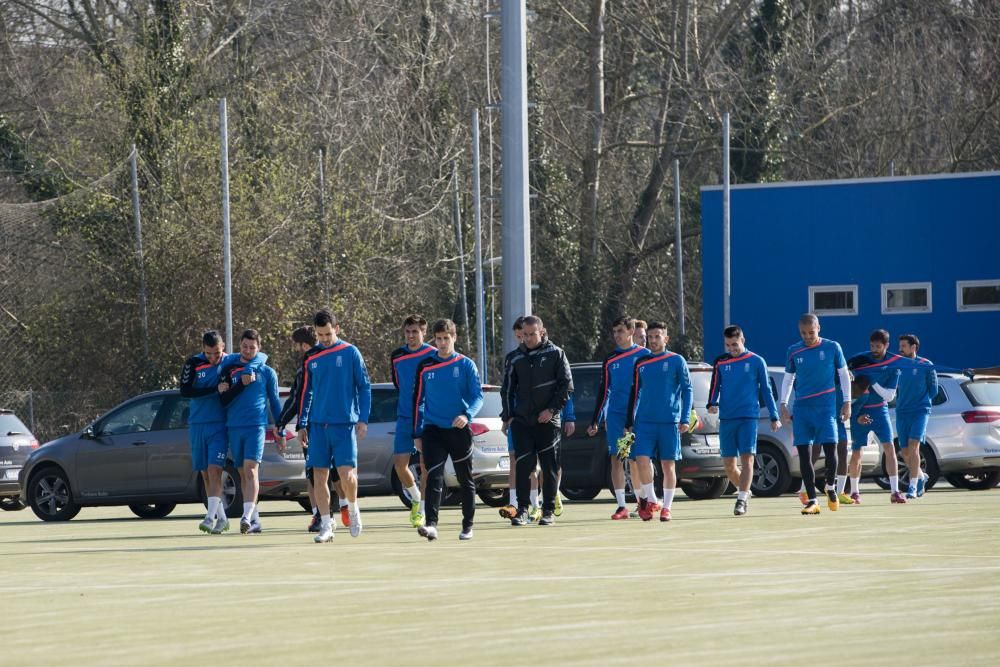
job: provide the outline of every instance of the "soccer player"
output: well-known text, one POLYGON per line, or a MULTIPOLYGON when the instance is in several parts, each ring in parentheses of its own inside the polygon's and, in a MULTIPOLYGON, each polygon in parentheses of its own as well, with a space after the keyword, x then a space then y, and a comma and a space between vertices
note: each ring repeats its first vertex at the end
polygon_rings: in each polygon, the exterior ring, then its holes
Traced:
MULTIPOLYGON (((268 423, 277 423, 281 412, 277 373, 266 364, 267 355, 260 351, 260 335, 255 329, 248 329, 243 332, 240 342, 240 353, 228 355, 224 360, 220 372, 221 403, 225 406, 229 443, 232 450, 234 465, 241 470, 241 483, 244 501, 240 527, 241 534, 258 533, 262 531, 257 504, 259 489, 259 465, 263 455, 266 427, 268 423), (268 417, 269 411, 273 422, 268 417)), ((285 442, 283 431, 271 427, 279 453, 284 450, 285 442)))
POLYGON ((643 521, 650 521, 655 513, 659 513, 661 521, 671 521, 671 505, 677 482, 675 462, 681 459, 681 434, 688 432, 693 400, 693 391, 686 360, 681 356, 667 350, 668 336, 664 322, 650 322, 647 333, 650 354, 635 362, 625 426, 626 431, 634 431, 635 439, 630 452, 630 458, 637 463, 633 480, 641 485, 641 497, 646 502, 640 503, 639 516, 643 521), (662 506, 656 497, 652 464, 653 458, 659 458, 662 467, 664 496, 662 506))
MULTIPOLYGON (((424 521, 424 501, 421 491, 418 487, 409 466, 412 453, 420 448, 420 440, 413 437, 413 393, 417 367, 421 361, 435 353, 436 348, 425 342, 427 323, 421 315, 410 315, 405 319, 402 327, 405 344, 391 352, 392 380, 398 391, 397 410, 393 452, 393 463, 398 479, 409 496, 411 502, 410 519, 411 526, 415 528, 424 521)), ((426 485, 426 472, 424 467, 422 482, 426 485)), ((420 466, 424 466, 423 459, 420 466)))
POLYGON ((481 382, 474 362, 455 351, 457 332, 455 323, 447 318, 435 322, 431 328, 437 353, 422 358, 415 371, 412 409, 414 437, 420 439, 427 472, 426 521, 417 527, 418 535, 432 541, 438 538, 437 526, 443 487, 444 466, 450 455, 459 482, 463 519, 459 540, 472 540, 475 509, 475 483, 472 476, 473 443, 470 422, 480 410, 484 400, 481 382))
MULTIPOLYGON (((836 454, 838 408, 835 378, 839 374, 842 387, 850 387, 850 379, 841 347, 837 342, 819 337, 820 327, 818 318, 812 312, 801 316, 798 323, 801 340, 788 348, 785 372, 781 390, 781 420, 792 422, 794 443, 798 453, 802 478, 806 488, 807 501, 801 512, 806 515, 819 514, 820 508, 816 501, 815 472, 811 456, 811 447, 822 446, 826 462, 826 488, 829 509, 834 512, 840 507, 835 487, 837 463, 836 454), (793 408, 788 407, 794 386, 795 394, 793 408)), ((850 397, 845 396, 839 410, 839 418, 843 421, 849 420, 851 415, 850 397)))
POLYGON ((645 320, 637 319, 633 321, 635 327, 632 336, 633 343, 645 347, 647 346, 647 330, 648 326, 645 320))
POLYGON ((728 477, 738 489, 734 512, 735 517, 747 514, 756 451, 757 429, 761 400, 767 408, 772 433, 778 431, 781 426, 776 405, 770 389, 765 359, 745 348, 745 335, 739 326, 728 326, 723 331, 726 353, 715 359, 707 408, 709 413, 720 414, 720 451, 728 477))
MULTIPOLYGON (((635 323, 631 317, 621 316, 612 323, 612 334, 617 347, 603 360, 601 381, 593 416, 587 431, 591 437, 597 434, 599 425, 603 420, 606 424, 606 435, 613 487, 618 508, 611 516, 612 520, 624 520, 630 517, 625 505, 625 473, 623 463, 617 456, 617 442, 624 434, 634 367, 635 363, 650 354, 649 350, 633 342, 635 323)), ((633 486, 638 497, 642 491, 633 481, 633 486)))
POLYGON ((188 425, 193 469, 200 473, 207 497, 207 512, 199 527, 202 532, 218 534, 229 530, 229 524, 222 501, 222 473, 225 466, 228 448, 226 429, 226 415, 218 395, 219 373, 226 346, 216 330, 204 332, 202 339, 203 351, 188 358, 182 368, 180 382, 180 394, 190 399, 188 425))
POLYGON ((328 310, 320 310, 314 315, 313 324, 321 349, 305 359, 302 399, 299 409, 298 436, 309 448, 308 465, 313 468, 316 503, 322 514, 319 534, 314 539, 318 544, 333 540, 334 526, 329 512, 330 496, 327 484, 331 468, 336 466, 348 504, 350 534, 358 538, 363 528, 357 498, 357 442, 365 438, 371 405, 371 389, 368 374, 361 353, 355 346, 338 339, 340 328, 334 316, 328 310))
POLYGON ((565 353, 548 339, 541 318, 529 315, 524 318, 521 344, 516 355, 511 358, 509 372, 505 375, 501 392, 503 406, 501 418, 512 432, 516 456, 518 496, 519 500, 518 513, 512 521, 513 525, 523 526, 529 523, 527 497, 529 489, 531 472, 541 464, 543 490, 542 515, 538 522, 541 526, 554 524, 554 514, 559 478, 559 447, 561 440, 561 415, 573 387, 571 371, 565 353))
MULTIPOLYGON (((507 439, 510 466, 509 473, 509 504, 499 509, 500 516, 512 521, 517 514, 518 502, 516 476, 516 459, 513 436, 507 423, 503 423, 502 430, 507 439)), ((541 510, 538 497, 538 477, 536 471, 532 471, 529 486, 529 517, 533 522, 541 519, 541 510)), ((522 339, 524 317, 522 316, 516 319, 511 328, 520 347, 522 339)), ((519 353, 517 347, 506 355, 504 362, 504 378, 510 371, 510 360, 519 353)))
MULTIPOLYGON (((898 488, 898 468, 891 424, 888 413, 888 403, 895 398, 899 375, 898 356, 888 352, 890 337, 885 329, 877 329, 869 335, 869 351, 852 356, 847 365, 855 377, 852 389, 852 436, 851 453, 848 470, 852 485, 851 504, 861 504, 860 489, 861 457, 863 449, 867 444, 871 433, 875 434, 882 449, 891 492, 890 503, 906 503, 898 488)), ((844 488, 842 480, 838 477, 838 497, 844 488)))
POLYGON ((937 375, 932 362, 918 355, 920 343, 918 337, 912 334, 904 334, 899 337, 899 352, 909 363, 901 367, 896 405, 896 429, 899 442, 909 473, 908 498, 921 497, 925 493, 927 477, 920 467, 920 446, 925 438, 927 425, 933 401, 939 390, 937 375))

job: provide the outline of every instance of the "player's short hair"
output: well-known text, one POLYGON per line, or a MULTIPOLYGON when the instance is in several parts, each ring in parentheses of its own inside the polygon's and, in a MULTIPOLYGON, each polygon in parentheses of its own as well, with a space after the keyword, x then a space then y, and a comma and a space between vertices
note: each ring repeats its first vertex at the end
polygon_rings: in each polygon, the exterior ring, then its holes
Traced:
POLYGON ((798 325, 819 325, 819 318, 815 314, 811 313, 806 313, 799 317, 798 325))
POLYGON ((521 316, 516 318, 513 324, 512 329, 514 331, 519 331, 523 329, 525 320, 525 316, 521 316))
POLYGON ((879 342, 885 345, 888 345, 890 340, 890 336, 888 331, 884 329, 876 329, 871 333, 869 338, 870 342, 879 342))
POLYGON ((732 325, 725 328, 723 333, 725 338, 735 338, 740 337, 744 335, 742 329, 738 326, 732 325))
POLYGON ((337 322, 336 316, 326 309, 321 309, 315 313, 313 320, 313 324, 315 327, 336 326, 337 322))
POLYGON ((202 344, 206 347, 217 347, 222 341, 221 337, 218 331, 213 329, 205 332, 202 337, 202 344))
POLYGON ((612 329, 620 325, 631 331, 635 329, 635 320, 631 317, 627 315, 622 315, 614 320, 612 323, 612 329))
POLYGON ((532 315, 528 315, 523 318, 522 325, 522 330, 524 326, 535 326, 541 328, 545 327, 541 318, 537 316, 532 315))
POLYGON ((646 321, 639 319, 634 319, 634 329, 645 329, 652 328, 648 326, 646 321))
MULTIPOLYGON (((648 327, 642 327, 648 330, 659 329, 665 332, 667 331, 667 327, 666 323, 662 321, 655 320, 648 323, 648 327)), ((637 325, 638 328, 638 322, 637 325)))
POLYGON ((425 318, 420 315, 416 314, 411 314, 405 318, 403 324, 403 328, 409 327, 414 325, 418 326, 422 329, 426 329, 428 324, 425 318))
POLYGON ((295 329, 292 333, 292 341, 299 344, 307 344, 311 346, 316 345, 317 339, 314 328, 312 326, 306 325, 295 329))
POLYGON ((252 340, 260 343, 260 334, 256 329, 250 328, 251 329, 244 330, 241 336, 241 340, 252 340))
POLYGON ((455 323, 450 319, 439 319, 432 324, 432 334, 445 333, 453 335, 457 335, 457 328, 455 323))
POLYGON ((898 340, 907 342, 911 345, 919 349, 920 345, 919 339, 916 335, 912 334, 904 334, 899 336, 898 340))

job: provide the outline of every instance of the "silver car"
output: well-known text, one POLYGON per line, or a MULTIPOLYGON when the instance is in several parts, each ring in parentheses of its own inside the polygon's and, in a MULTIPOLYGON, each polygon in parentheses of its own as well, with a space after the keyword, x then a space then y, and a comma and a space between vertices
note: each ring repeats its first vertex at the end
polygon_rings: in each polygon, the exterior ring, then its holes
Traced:
MULTIPOLYGON (((204 502, 205 494, 199 475, 192 471, 187 424, 190 402, 175 389, 148 393, 128 400, 97 419, 82 431, 56 439, 31 452, 20 471, 18 479, 21 496, 39 518, 48 521, 70 520, 85 506, 127 505, 138 517, 161 518, 167 516, 177 504, 204 502)), ((269 433, 260 470, 260 499, 300 500, 306 488, 300 445, 294 436, 287 442, 286 456, 279 455, 269 433)), ((242 513, 242 496, 238 472, 229 461, 224 474, 224 504, 230 518, 242 513)))
MULTIPOLYGON (((359 495, 397 495, 407 508, 411 504, 399 481, 393 465, 393 444, 395 433, 398 392, 391 383, 374 383, 372 387, 372 405, 367 437, 358 446, 359 495)), ((477 493, 482 501, 493 506, 501 506, 506 503, 510 460, 507 450, 506 436, 502 433, 500 387, 483 384, 484 400, 482 408, 471 424, 473 435, 473 477, 476 483, 477 493)), ((459 488, 456 475, 450 457, 445 467, 444 480, 446 491, 459 488)), ((414 456, 409 467, 419 479, 419 466, 414 456)))
POLYGON ((25 503, 21 500, 18 479, 19 472, 30 452, 38 448, 40 444, 25 425, 11 410, 0 409, 0 509, 8 511, 17 511, 25 508, 25 503))

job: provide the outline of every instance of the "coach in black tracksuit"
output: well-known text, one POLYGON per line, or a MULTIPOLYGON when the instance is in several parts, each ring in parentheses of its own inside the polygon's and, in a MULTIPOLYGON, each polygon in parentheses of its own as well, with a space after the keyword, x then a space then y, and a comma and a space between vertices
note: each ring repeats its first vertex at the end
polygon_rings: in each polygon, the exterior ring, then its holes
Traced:
POLYGON ((539 461, 543 475, 543 517, 539 524, 546 525, 553 523, 553 513, 557 491, 559 464, 559 446, 561 438, 561 413, 573 388, 569 363, 563 350, 548 340, 541 318, 529 316, 524 319, 521 344, 512 356, 505 370, 502 389, 503 410, 501 416, 512 432, 516 459, 516 482, 519 505, 515 525, 524 525, 529 499, 530 476, 539 461))

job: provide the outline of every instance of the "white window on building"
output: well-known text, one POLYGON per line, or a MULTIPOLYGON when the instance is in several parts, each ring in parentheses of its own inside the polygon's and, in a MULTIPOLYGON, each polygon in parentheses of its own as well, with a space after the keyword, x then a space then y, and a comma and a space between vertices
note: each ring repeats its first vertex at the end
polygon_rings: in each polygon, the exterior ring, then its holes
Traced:
POLYGON ((977 311, 1000 310, 1000 279, 993 280, 981 280, 957 281, 957 287, 956 302, 958 311, 977 311))
POLYGON ((924 313, 932 313, 932 287, 930 282, 915 282, 913 283, 883 283, 881 291, 881 314, 924 313))
POLYGON ((858 285, 828 285, 826 286, 812 286, 808 287, 809 301, 809 312, 822 316, 853 315, 858 315, 858 285))

